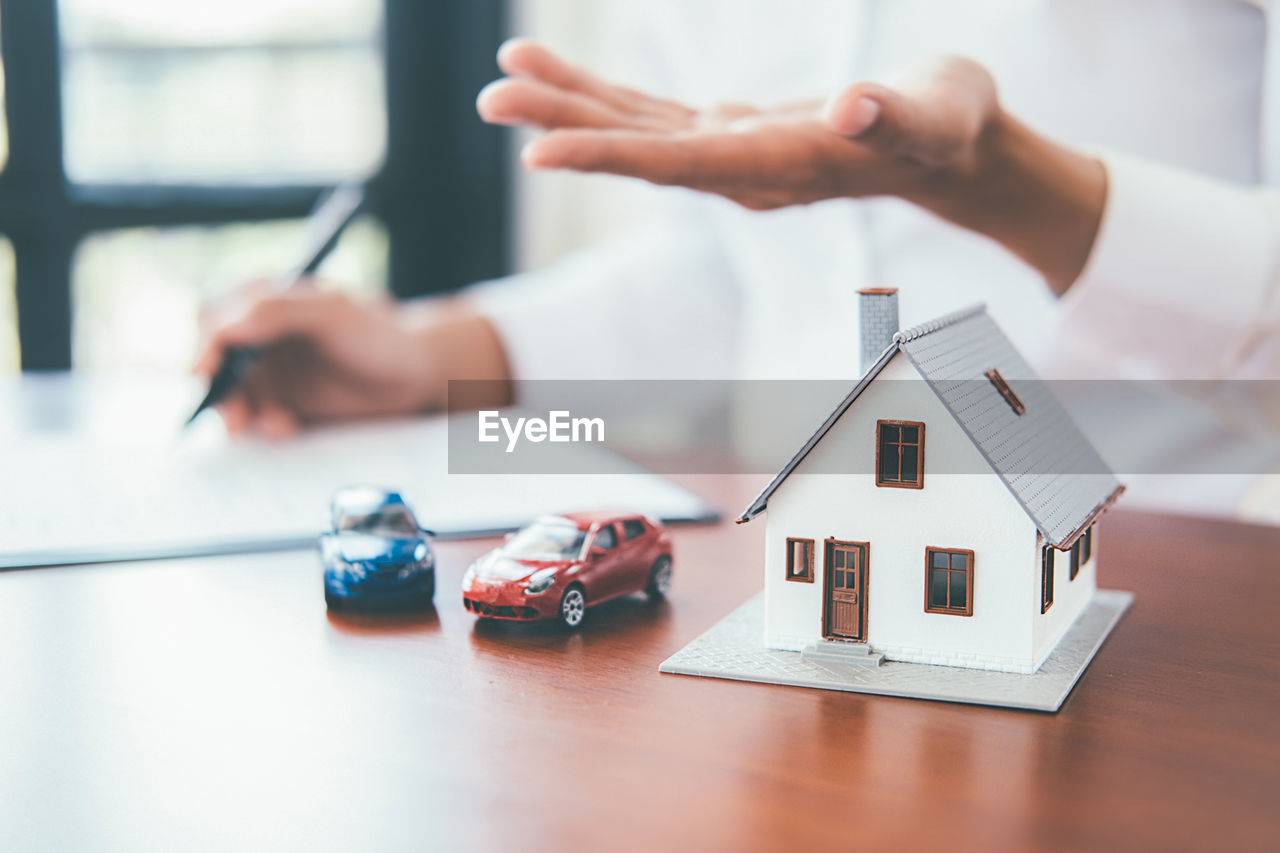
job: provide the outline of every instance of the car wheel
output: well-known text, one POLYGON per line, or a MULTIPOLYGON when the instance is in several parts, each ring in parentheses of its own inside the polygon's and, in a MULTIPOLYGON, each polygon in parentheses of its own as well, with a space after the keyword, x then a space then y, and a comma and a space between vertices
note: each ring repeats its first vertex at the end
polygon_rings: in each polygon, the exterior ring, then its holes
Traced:
POLYGON ((649 581, 645 591, 650 598, 656 599, 665 598, 670 588, 672 573, 672 562, 669 556, 663 555, 656 560, 651 570, 649 581))
POLYGON ((585 596, 581 587, 572 585, 562 596, 559 611, 559 621, 568 628, 577 628, 584 620, 586 605, 585 596))

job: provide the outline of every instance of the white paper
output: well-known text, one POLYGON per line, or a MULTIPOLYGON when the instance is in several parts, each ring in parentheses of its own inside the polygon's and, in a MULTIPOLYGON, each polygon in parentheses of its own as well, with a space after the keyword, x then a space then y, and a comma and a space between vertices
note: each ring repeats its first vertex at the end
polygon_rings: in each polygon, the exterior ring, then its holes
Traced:
POLYGON ((88 441, 83 434, 23 437, 0 448, 0 568, 307 546, 327 526, 329 501, 338 487, 369 484, 400 490, 413 507, 421 524, 443 537, 463 537, 513 529, 546 512, 614 508, 644 512, 668 520, 705 520, 715 514, 700 498, 608 452, 589 446, 574 446, 572 452, 599 454, 598 476, 484 476, 447 474, 447 421, 442 417, 327 428, 286 442, 206 440, 194 436, 168 441, 88 441))

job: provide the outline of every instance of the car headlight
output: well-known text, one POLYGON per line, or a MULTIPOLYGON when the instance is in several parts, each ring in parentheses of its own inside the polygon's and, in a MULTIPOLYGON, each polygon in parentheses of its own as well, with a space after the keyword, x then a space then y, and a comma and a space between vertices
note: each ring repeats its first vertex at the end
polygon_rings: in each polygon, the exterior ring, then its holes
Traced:
POLYGON ((419 542, 413 553, 413 561, 421 563, 428 557, 428 548, 426 542, 419 542))
POLYGON ((524 590, 526 594, 538 594, 544 592, 554 584, 556 576, 556 569, 544 569, 532 575, 525 586, 524 590))

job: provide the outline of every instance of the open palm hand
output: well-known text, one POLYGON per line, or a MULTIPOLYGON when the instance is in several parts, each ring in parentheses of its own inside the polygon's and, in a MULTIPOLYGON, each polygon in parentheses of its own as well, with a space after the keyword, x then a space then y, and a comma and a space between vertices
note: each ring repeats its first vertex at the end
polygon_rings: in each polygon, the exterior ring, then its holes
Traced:
POLYGON ((910 197, 976 170, 984 128, 998 113, 994 85, 986 71, 968 59, 944 59, 917 71, 897 89, 874 83, 856 83, 830 99, 763 109, 741 104, 725 104, 701 110, 604 82, 530 41, 514 40, 499 50, 499 64, 508 76, 487 87, 477 100, 481 116, 492 123, 534 126, 548 131, 527 147, 522 158, 529 168, 604 172, 719 194, 752 209, 768 209, 835 198, 892 194, 910 197))

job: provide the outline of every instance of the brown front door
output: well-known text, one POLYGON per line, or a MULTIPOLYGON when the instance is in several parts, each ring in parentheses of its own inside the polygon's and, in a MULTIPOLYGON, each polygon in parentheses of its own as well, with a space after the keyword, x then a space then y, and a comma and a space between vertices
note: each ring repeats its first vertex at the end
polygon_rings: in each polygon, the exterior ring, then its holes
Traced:
POLYGON ((826 546, 825 574, 826 596, 824 611, 824 636, 834 638, 862 641, 866 640, 866 596, 867 544, 827 539, 826 546))

